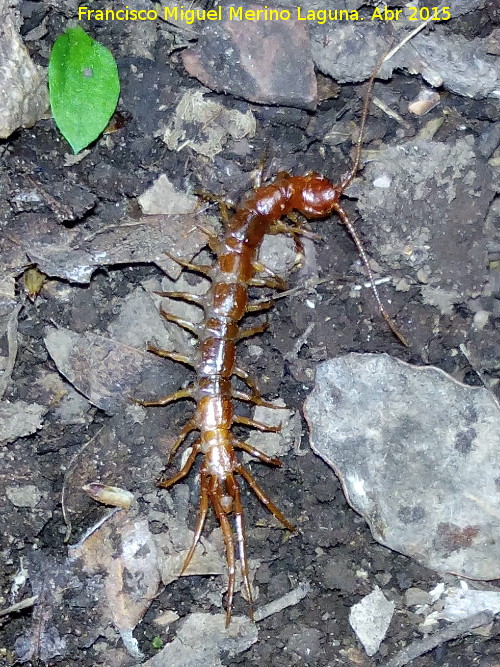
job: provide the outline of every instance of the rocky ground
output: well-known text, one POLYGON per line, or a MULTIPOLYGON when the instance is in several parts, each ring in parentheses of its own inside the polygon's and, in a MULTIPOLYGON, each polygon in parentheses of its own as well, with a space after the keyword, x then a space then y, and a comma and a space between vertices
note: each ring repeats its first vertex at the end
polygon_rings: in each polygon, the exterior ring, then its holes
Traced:
MULTIPOLYGON (((262 161, 266 181, 284 170, 297 175, 315 169, 337 183, 350 168, 366 80, 379 56, 416 26, 408 21, 250 22, 80 21, 80 25, 115 54, 122 90, 113 126, 76 159, 48 115, 0 142, 0 180, 3 395, 0 410, 2 424, 0 609, 37 595, 25 608, 2 616, 0 664, 77 665, 81 667, 180 664, 357 666, 386 665, 489 667, 500 664, 498 625, 491 614, 462 627, 440 617, 440 592, 460 585, 453 575, 435 572, 375 541, 365 521, 348 505, 336 474, 310 449, 302 405, 314 386, 317 364, 351 352, 385 353, 415 365, 435 365, 461 382, 498 394, 500 301, 498 187, 500 17, 495 3, 470 1, 448 21, 433 22, 396 54, 376 84, 364 140, 363 167, 343 200, 367 251, 382 300, 409 344, 405 348, 392 334, 379 312, 354 243, 335 217, 309 224, 317 238, 305 238, 302 268, 292 270, 294 243, 277 236, 267 242, 264 260, 287 279, 289 291, 269 312, 267 332, 239 343, 240 364, 253 373, 264 396, 285 401, 283 435, 252 439, 254 445, 280 453, 282 469, 249 463, 253 475, 298 530, 291 535, 281 528, 247 488, 243 496, 258 622, 247 621, 248 603, 236 594, 233 625, 227 633, 221 620, 225 566, 220 534, 212 517, 191 576, 175 578, 192 533, 198 497, 196 474, 167 492, 156 488, 169 449, 192 410, 188 402, 147 410, 131 402, 130 397, 152 398, 176 390, 191 378, 189 368, 147 353, 148 342, 186 354, 192 343, 160 317, 158 289, 204 290, 202 279, 179 269, 164 253, 211 262, 199 224, 220 231, 219 208, 196 197, 201 190, 235 202, 250 189, 262 161), (354 605, 378 588, 389 603, 388 628, 379 650, 369 657, 348 621, 354 605), (112 511, 88 497, 80 487, 96 480, 129 490, 135 496, 130 510, 112 511), (427 89, 437 104, 422 116, 411 112, 408 105, 427 89), (397 654, 415 642, 417 657, 397 654), (196 647, 188 656, 178 652, 187 646, 196 647)), ((19 29, 34 64, 45 69, 54 39, 78 17, 75 3, 22 1, 17 6, 19 29)), ((495 594, 495 580, 470 585, 495 594)), ((370 17, 374 8, 360 8, 360 17, 370 17)), ((253 298, 274 293, 255 289, 253 298)), ((144 0, 134 7, 154 8, 144 0)))

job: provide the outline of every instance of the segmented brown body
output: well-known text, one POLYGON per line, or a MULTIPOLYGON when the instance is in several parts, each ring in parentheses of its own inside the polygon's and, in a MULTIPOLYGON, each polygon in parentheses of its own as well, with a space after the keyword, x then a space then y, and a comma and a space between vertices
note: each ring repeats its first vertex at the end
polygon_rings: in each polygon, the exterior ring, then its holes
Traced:
POLYGON ((234 399, 249 401, 259 405, 272 405, 263 400, 250 376, 236 365, 236 344, 239 339, 263 331, 263 326, 241 330, 240 322, 246 313, 268 307, 272 302, 249 304, 248 289, 251 285, 277 285, 275 278, 256 278, 258 251, 266 233, 290 233, 295 237, 301 232, 300 223, 294 220, 294 226, 286 225, 281 219, 296 212, 309 219, 324 218, 335 212, 347 227, 359 250, 368 272, 379 308, 395 334, 404 341, 380 301, 365 252, 347 215, 340 204, 340 197, 352 180, 359 164, 362 129, 366 118, 370 87, 363 111, 360 136, 352 169, 338 186, 315 172, 296 177, 281 172, 272 183, 255 189, 246 196, 227 223, 223 239, 210 236, 209 245, 218 258, 214 267, 196 265, 180 261, 187 269, 203 273, 211 279, 211 285, 207 293, 202 297, 180 292, 161 292, 164 296, 183 299, 195 303, 204 309, 203 322, 197 325, 162 311, 165 318, 178 324, 199 337, 199 347, 195 360, 150 345, 151 352, 194 366, 197 378, 193 385, 156 401, 140 402, 143 406, 164 405, 176 400, 190 398, 196 402, 195 414, 182 430, 172 449, 171 457, 190 433, 195 430, 199 432, 186 463, 174 476, 159 483, 167 489, 189 473, 199 453, 203 456, 200 472, 200 504, 193 540, 181 572, 188 568, 203 530, 209 507, 213 507, 222 529, 229 571, 226 624, 230 623, 235 582, 235 540, 228 516, 233 516, 240 565, 252 617, 252 596, 246 550, 243 514, 238 476, 245 480, 258 498, 288 530, 295 529, 239 461, 235 451, 241 449, 268 464, 280 466, 280 461, 267 455, 244 442, 237 441, 231 430, 233 424, 238 423, 268 431, 280 430, 236 415, 234 411, 234 399), (250 387, 250 394, 234 390, 231 379, 234 374, 250 387))

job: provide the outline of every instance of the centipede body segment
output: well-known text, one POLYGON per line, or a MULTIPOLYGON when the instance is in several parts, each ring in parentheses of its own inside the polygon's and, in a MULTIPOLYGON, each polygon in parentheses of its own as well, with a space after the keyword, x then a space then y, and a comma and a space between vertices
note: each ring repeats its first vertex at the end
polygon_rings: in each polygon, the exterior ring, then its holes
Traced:
POLYGON ((340 197, 353 179, 359 164, 363 129, 366 119, 373 74, 365 101, 353 167, 338 186, 317 173, 295 176, 280 172, 272 183, 255 188, 241 202, 232 216, 227 217, 223 238, 210 236, 209 245, 216 258, 214 266, 201 266, 178 260, 186 269, 202 273, 210 278, 211 286, 204 296, 195 296, 181 292, 163 292, 163 296, 190 301, 203 308, 204 316, 201 324, 195 324, 163 311, 161 315, 196 335, 200 342, 193 359, 151 346, 150 352, 193 366, 197 377, 193 384, 170 395, 153 401, 138 401, 144 406, 166 405, 181 399, 192 399, 196 404, 195 413, 183 428, 172 448, 170 459, 192 431, 199 432, 187 460, 176 474, 158 484, 167 489, 189 474, 197 458, 201 454, 199 509, 192 543, 182 569, 182 574, 188 568, 203 530, 209 509, 213 508, 222 530, 228 567, 228 583, 226 625, 230 624, 234 592, 237 552, 252 619, 253 612, 240 485, 240 479, 244 480, 259 499, 286 529, 295 530, 292 525, 238 459, 236 452, 242 450, 269 465, 280 466, 280 461, 235 438, 231 428, 237 423, 267 431, 280 430, 235 414, 234 399, 270 406, 258 392, 255 382, 236 362, 236 343, 242 338, 263 331, 262 325, 243 329, 240 323, 246 313, 269 307, 271 302, 249 303, 249 286, 281 287, 280 282, 270 275, 259 276, 257 254, 266 233, 288 233, 297 239, 300 234, 300 223, 294 217, 292 226, 284 220, 297 212, 307 219, 322 219, 336 213, 355 241, 368 272, 380 311, 397 337, 404 341, 382 304, 375 286, 366 254, 347 214, 340 204, 340 197), (231 376, 238 376, 248 387, 248 392, 237 391, 232 385, 231 376), (231 526, 230 516, 233 520, 234 532, 231 526))

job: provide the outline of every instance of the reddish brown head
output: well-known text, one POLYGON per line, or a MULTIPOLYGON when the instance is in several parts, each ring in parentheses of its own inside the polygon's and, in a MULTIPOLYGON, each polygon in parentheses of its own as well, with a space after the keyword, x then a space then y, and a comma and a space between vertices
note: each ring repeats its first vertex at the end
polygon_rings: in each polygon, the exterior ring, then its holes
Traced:
POLYGON ((290 202, 294 210, 298 211, 308 218, 323 218, 329 215, 337 208, 342 191, 339 187, 334 185, 327 179, 314 172, 310 172, 304 176, 291 178, 290 183, 293 193, 290 202))

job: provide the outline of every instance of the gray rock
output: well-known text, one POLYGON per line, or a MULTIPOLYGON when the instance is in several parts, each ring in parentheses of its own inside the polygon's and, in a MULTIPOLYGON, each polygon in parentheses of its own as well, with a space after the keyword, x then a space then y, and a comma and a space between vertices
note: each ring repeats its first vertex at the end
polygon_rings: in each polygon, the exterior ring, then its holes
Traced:
POLYGON ((305 413, 310 427, 312 449, 336 470, 347 498, 353 508, 365 517, 376 541, 415 559, 419 563, 440 572, 449 572, 475 579, 496 579, 500 577, 500 476, 500 405, 487 389, 465 386, 435 367, 414 367, 385 355, 365 354, 350 354, 321 364, 318 369, 315 388, 305 403, 305 413))
POLYGON ((2 19, 2 30, 0 34, 0 138, 7 138, 17 129, 21 127, 30 127, 45 115, 48 107, 48 98, 45 77, 42 70, 33 63, 21 39, 17 26, 18 19, 17 14, 10 3, 5 0, 0 0, 0 15, 2 19))

